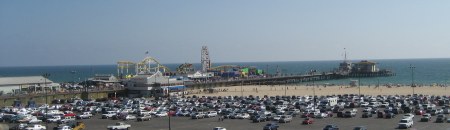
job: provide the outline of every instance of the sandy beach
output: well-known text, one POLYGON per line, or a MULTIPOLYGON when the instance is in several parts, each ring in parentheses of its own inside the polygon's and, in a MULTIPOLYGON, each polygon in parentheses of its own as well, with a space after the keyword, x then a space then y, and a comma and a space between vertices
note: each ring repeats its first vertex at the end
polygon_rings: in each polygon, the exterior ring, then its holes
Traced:
MULTIPOLYGON (((248 86, 242 86, 218 87, 214 88, 219 92, 207 93, 202 90, 191 90, 189 95, 208 96, 228 96, 232 95, 239 96, 243 95, 246 96, 251 95, 258 96, 262 96, 266 95, 271 96, 281 96, 286 95, 290 96, 294 95, 299 96, 309 95, 313 95, 314 91, 316 95, 326 95, 349 94, 359 94, 359 87, 339 86, 326 86, 328 87, 320 86, 316 86, 315 91, 312 86, 282 85, 250 85, 248 86), (241 93, 241 87, 243 90, 241 93)), ((413 94, 413 90, 412 87, 390 87, 390 88, 383 86, 378 87, 372 86, 361 86, 360 93, 366 95, 404 95, 413 94)), ((450 88, 445 87, 431 86, 426 86, 422 87, 415 87, 414 90, 415 94, 434 95, 448 95, 450 92, 450 88)))

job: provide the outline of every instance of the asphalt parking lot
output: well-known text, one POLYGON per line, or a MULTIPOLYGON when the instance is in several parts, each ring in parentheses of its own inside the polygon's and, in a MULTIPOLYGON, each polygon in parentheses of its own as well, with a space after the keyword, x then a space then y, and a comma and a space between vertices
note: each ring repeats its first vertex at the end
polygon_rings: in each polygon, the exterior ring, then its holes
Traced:
MULTIPOLYGON (((361 118, 361 111, 359 111, 357 116, 353 118, 340 118, 334 117, 322 119, 314 119, 314 124, 304 125, 301 122, 305 119, 298 116, 294 118, 291 123, 279 123, 280 127, 279 130, 322 130, 325 125, 330 124, 335 124, 342 130, 352 130, 356 126, 366 126, 370 130, 383 130, 396 129, 398 123, 403 115, 401 114, 392 119, 380 119, 375 117, 367 118, 361 118)), ((262 130, 264 125, 269 122, 254 123, 250 120, 246 119, 226 119, 222 122, 219 122, 217 117, 201 119, 191 119, 188 117, 171 117, 171 126, 172 130, 211 130, 215 127, 224 127, 228 130, 262 130)), ((132 125, 132 130, 168 130, 169 122, 167 116, 162 118, 154 118, 150 121, 140 122, 133 120, 124 122, 132 125)), ((433 120, 429 122, 419 122, 421 116, 416 116, 414 119, 414 125, 410 130, 450 130, 450 123, 434 123, 435 117, 432 118, 433 120)), ((96 118, 84 120, 88 130, 99 130, 106 129, 106 126, 119 122, 119 120, 101 119, 97 115, 96 118)))
MULTIPOLYGON (((298 116, 293 118, 293 121, 289 123, 279 123, 280 127, 279 130, 322 130, 325 125, 330 124, 335 124, 342 130, 351 130, 356 126, 365 126, 370 130, 392 130, 396 129, 398 123, 403 115, 401 114, 392 119, 383 119, 375 117, 367 118, 361 118, 361 111, 358 111, 357 116, 352 118, 337 118, 335 113, 334 117, 321 119, 314 119, 314 123, 309 125, 303 125, 302 122, 305 119, 298 116)), ((188 117, 171 117, 171 130, 211 130, 215 127, 224 127, 228 130, 262 130, 264 125, 269 122, 254 123, 250 120, 246 119, 226 119, 222 122, 218 122, 218 117, 199 119, 192 119, 188 117)), ((133 130, 169 130, 169 122, 168 117, 163 117, 161 118, 154 118, 149 121, 139 122, 135 120, 123 121, 131 125, 133 130)), ((410 130, 450 130, 450 123, 434 123, 435 117, 434 115, 431 122, 420 122, 420 116, 415 115, 414 124, 410 130)), ((86 130, 106 130, 107 125, 112 125, 123 120, 100 119, 100 115, 93 117, 95 118, 82 120, 86 125, 86 130)), ((51 129, 57 124, 49 124, 49 129, 51 129)), ((12 126, 15 124, 10 124, 8 125, 12 126)))

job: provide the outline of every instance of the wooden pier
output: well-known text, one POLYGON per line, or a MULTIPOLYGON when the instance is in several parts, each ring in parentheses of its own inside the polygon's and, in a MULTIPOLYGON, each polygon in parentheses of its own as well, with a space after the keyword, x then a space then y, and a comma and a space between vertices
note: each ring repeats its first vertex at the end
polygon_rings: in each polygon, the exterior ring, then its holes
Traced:
POLYGON ((375 73, 355 73, 344 75, 336 73, 326 73, 310 75, 306 75, 284 76, 275 77, 259 78, 246 78, 235 80, 229 80, 213 81, 185 84, 189 88, 198 89, 203 88, 224 87, 228 86, 251 85, 271 85, 290 84, 315 81, 332 80, 349 78, 362 77, 384 77, 393 76, 397 75, 394 73, 390 73, 379 72, 375 73))

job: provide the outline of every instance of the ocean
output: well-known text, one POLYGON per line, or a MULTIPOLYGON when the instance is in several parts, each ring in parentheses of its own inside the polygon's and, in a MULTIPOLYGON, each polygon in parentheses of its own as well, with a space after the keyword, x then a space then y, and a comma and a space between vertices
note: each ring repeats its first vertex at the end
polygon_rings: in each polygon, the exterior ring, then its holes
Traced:
MULTIPOLYGON (((372 84, 373 85, 380 83, 381 84, 401 84, 406 85, 411 84, 412 79, 410 65, 411 64, 415 67, 414 72, 414 79, 415 83, 424 85, 439 84, 450 84, 450 59, 397 59, 393 60, 372 60, 378 63, 378 67, 381 69, 387 69, 396 73, 396 76, 386 77, 361 78, 361 83, 364 85, 372 84)), ((44 73, 48 73, 52 75, 48 78, 55 82, 60 82, 83 81, 91 77, 95 74, 112 74, 117 75, 117 65, 75 65, 73 66, 49 66, 27 67, 0 67, 0 76, 6 77, 15 76, 32 76, 41 75, 44 73)), ((266 71, 268 67, 268 72, 272 74, 276 73, 277 65, 282 74, 306 74, 309 70, 314 69, 320 72, 326 72, 331 71, 338 67, 338 66, 341 61, 291 61, 289 62, 252 62, 230 63, 220 63, 212 64, 213 66, 228 65, 253 66, 266 71)), ((333 80, 321 81, 317 83, 343 84, 348 84, 352 80, 358 80, 356 79, 341 79, 339 80, 333 80)), ((163 64, 172 70, 175 70, 181 64, 163 64)), ((194 66, 196 70, 200 69, 200 64, 196 63, 194 66)), ((351 61, 355 63, 359 61, 351 61)))

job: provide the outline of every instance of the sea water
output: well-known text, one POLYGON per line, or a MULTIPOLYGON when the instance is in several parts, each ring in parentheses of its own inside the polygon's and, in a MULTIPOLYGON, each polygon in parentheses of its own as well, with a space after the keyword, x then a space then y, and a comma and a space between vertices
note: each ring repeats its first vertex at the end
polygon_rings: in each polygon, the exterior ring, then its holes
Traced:
MULTIPOLYGON (((363 85, 388 84, 398 85, 397 84, 407 85, 411 84, 412 80, 417 84, 427 85, 440 84, 450 84, 450 59, 398 59, 394 60, 371 60, 377 62, 377 66, 381 69, 387 69, 393 71, 397 75, 389 77, 383 77, 361 78, 361 82, 363 85), (410 68, 410 64, 416 68, 412 71, 410 68), (412 75, 414 73, 414 78, 412 75)), ((41 75, 44 73, 48 73, 52 75, 48 78, 55 82, 68 82, 77 81, 75 82, 83 81, 97 74, 112 74, 117 75, 117 65, 76 65, 72 66, 48 66, 26 67, 0 67, 0 76, 8 77, 11 76, 34 76, 41 75)), ((291 61, 289 62, 252 62, 230 63, 213 63, 212 66, 229 65, 253 66, 268 72, 271 74, 275 74, 277 70, 282 74, 286 75, 297 74, 304 74, 312 70, 316 70, 319 72, 328 72, 336 69, 341 61, 291 61)), ((352 80, 360 80, 357 78, 350 79, 345 79, 321 81, 317 83, 343 84, 347 84, 352 80)), ((181 64, 163 64, 172 70, 175 70, 181 64)), ((196 70, 200 70, 200 64, 193 64, 196 70)), ((129 70, 130 73, 135 71, 133 70, 129 70)), ((351 61, 355 63, 359 61, 351 61)))

